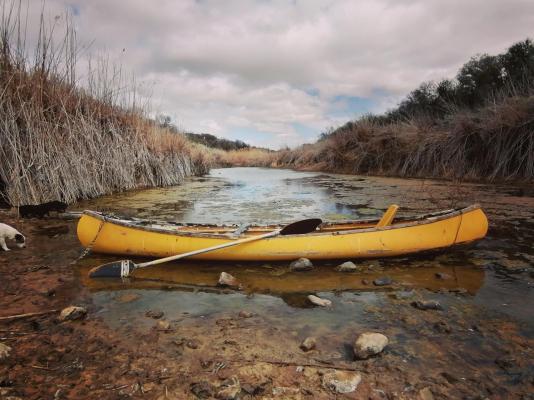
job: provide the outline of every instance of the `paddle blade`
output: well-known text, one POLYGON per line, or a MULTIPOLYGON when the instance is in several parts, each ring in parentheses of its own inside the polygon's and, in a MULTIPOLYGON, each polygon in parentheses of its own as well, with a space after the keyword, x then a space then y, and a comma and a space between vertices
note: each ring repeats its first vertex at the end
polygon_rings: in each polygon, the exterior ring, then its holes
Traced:
POLYGON ((309 233, 315 231, 318 226, 322 223, 322 219, 314 218, 312 219, 307 219, 295 222, 286 226, 280 231, 280 235, 285 235, 302 234, 309 233))
POLYGON ((127 277, 134 271, 136 267, 134 263, 130 260, 123 260, 114 262, 101 265, 94 268, 89 271, 89 278, 116 278, 127 277))

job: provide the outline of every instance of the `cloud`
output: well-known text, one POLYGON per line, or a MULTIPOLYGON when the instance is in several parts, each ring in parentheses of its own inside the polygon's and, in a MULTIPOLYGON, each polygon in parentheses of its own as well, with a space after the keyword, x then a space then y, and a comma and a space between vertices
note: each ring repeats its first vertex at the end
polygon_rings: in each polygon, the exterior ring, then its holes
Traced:
POLYGON ((188 131, 205 132, 232 138, 239 134, 242 140, 275 148, 309 141, 329 127, 341 124, 366 112, 380 112, 392 106, 422 81, 453 77, 460 66, 476 53, 500 53, 513 43, 531 35, 534 24, 534 3, 530 0, 358 0, 298 0, 292 1, 272 0, 242 1, 186 0, 147 2, 143 0, 49 0, 46 4, 53 14, 67 8, 72 11, 79 41, 92 44, 91 53, 106 53, 150 86, 155 110, 173 116, 180 127, 188 131))

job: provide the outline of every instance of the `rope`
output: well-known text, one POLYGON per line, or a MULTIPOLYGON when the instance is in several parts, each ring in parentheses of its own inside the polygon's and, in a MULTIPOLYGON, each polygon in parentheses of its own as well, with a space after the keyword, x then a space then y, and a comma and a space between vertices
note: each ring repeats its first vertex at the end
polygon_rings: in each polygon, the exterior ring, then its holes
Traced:
POLYGON ((79 257, 78 257, 73 261, 68 265, 70 265, 74 264, 78 262, 85 257, 90 253, 106 221, 106 217, 102 216, 103 218, 100 223, 99 227, 95 236, 91 242, 89 244, 82 252, 79 257))

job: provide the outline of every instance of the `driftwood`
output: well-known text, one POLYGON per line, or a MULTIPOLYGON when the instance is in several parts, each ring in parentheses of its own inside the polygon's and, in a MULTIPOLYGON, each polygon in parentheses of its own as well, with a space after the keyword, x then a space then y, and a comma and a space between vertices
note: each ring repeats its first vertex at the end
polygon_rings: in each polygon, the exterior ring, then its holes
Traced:
POLYGON ((48 310, 48 311, 20 314, 8 316, 0 317, 0 321, 8 321, 25 318, 44 315, 54 313, 55 313, 59 310, 48 310))

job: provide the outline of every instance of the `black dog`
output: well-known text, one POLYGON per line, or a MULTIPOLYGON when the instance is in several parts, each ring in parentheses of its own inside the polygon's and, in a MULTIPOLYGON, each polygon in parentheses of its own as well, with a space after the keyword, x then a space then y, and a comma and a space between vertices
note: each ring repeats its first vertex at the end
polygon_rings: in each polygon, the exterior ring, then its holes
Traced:
POLYGON ((29 218, 33 217, 42 218, 45 216, 49 215, 49 213, 53 211, 58 212, 65 212, 68 206, 67 204, 59 201, 53 201, 45 203, 38 205, 23 205, 18 208, 19 214, 22 218, 29 218))

